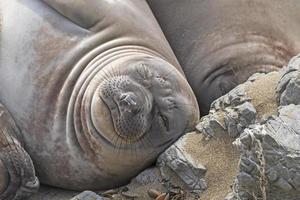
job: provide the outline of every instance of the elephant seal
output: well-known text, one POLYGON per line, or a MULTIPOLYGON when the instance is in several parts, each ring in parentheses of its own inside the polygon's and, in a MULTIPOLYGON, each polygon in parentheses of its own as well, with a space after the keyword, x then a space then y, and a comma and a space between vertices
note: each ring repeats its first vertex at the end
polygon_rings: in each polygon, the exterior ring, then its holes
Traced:
POLYGON ((1 23, 0 88, 0 100, 4 106, 0 109, 2 128, 1 126, 0 199, 19 199, 36 190, 38 185, 35 171, 40 183, 73 190, 96 190, 112 188, 124 184, 147 166, 153 163, 158 154, 166 148, 183 133, 192 129, 199 118, 197 101, 170 47, 146 2, 142 0, 86 0, 53 0, 13 0, 0 2, 1 23))
POLYGON ((295 55, 300 51, 300 4, 298 0, 289 0, 285 1, 275 0, 242 0, 238 1, 234 0, 212 0, 208 1, 198 0, 190 0, 186 1, 178 0, 147 0, 182 67, 193 90, 196 94, 200 109, 202 114, 206 114, 210 107, 211 102, 229 91, 238 84, 245 81, 250 75, 256 72, 267 72, 275 70, 287 64, 290 58, 295 55))

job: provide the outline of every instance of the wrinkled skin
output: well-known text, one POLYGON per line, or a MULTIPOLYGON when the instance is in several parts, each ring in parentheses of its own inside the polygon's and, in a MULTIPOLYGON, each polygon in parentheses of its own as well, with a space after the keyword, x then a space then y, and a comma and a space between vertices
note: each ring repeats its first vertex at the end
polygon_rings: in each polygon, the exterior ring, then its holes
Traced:
POLYGON ((182 134, 193 129, 200 116, 196 99, 170 47, 146 2, 141 0, 104 1, 92 0, 85 1, 77 0, 44 0, 11 0, 0 2, 1 33, 0 76, 0 100, 2 104, 0 110, 0 199, 24 199, 39 188, 39 183, 74 190, 95 190, 112 188, 126 183, 134 176, 146 167, 153 163, 157 156, 182 134))
POLYGON ((238 84, 244 81, 252 74, 256 72, 267 72, 275 70, 287 64, 290 58, 300 51, 300 2, 297 0, 288 0, 284 1, 278 0, 206 0, 208 1, 200 0, 147 0, 169 42, 183 69, 191 86, 197 97, 200 109, 202 114, 206 114, 212 101, 230 90, 238 84))

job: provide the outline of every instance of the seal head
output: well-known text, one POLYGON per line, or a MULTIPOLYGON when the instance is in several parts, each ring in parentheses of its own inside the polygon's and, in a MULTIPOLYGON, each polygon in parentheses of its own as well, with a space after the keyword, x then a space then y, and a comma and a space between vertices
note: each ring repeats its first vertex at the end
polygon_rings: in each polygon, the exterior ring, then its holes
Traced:
MULTIPOLYGON (((104 68, 104 74, 109 74, 109 77, 103 77, 103 81, 99 84, 94 103, 92 105, 92 110, 98 110, 99 103, 108 109, 108 114, 111 116, 113 128, 110 132, 121 139, 126 143, 140 142, 148 134, 155 134, 168 135, 168 141, 173 140, 178 137, 186 131, 191 128, 191 122, 197 118, 197 112, 190 108, 197 108, 196 102, 193 103, 192 92, 181 73, 168 63, 158 59, 149 58, 126 62, 121 65, 127 65, 122 67, 119 65, 104 68)), ((101 124, 103 123, 98 121, 101 117, 94 116, 94 119, 101 124)), ((164 144, 165 142, 162 136, 159 143, 164 144)), ((103 130, 98 130, 102 133, 108 132, 103 130)))
MULTIPOLYGON (((134 54, 120 57, 107 63, 103 61, 97 63, 91 60, 92 66, 88 66, 82 74, 85 78, 79 78, 79 85, 75 87, 69 104, 67 137, 69 142, 69 146, 74 155, 78 159, 78 152, 73 149, 77 149, 90 158, 84 163, 90 163, 89 171, 85 171, 85 177, 93 176, 94 181, 88 180, 83 184, 79 184, 93 189, 114 187, 124 184, 146 167, 153 163, 158 155, 184 133, 193 130, 199 118, 199 111, 197 101, 192 90, 186 80, 183 74, 172 65, 163 59, 156 56, 141 54, 134 54), (97 178, 96 174, 100 174, 97 178)), ((69 179, 65 181, 67 186, 60 181, 61 187, 70 187, 69 179)), ((71 169, 81 168, 78 161, 71 169)), ((84 189, 74 185, 73 189, 84 189)))

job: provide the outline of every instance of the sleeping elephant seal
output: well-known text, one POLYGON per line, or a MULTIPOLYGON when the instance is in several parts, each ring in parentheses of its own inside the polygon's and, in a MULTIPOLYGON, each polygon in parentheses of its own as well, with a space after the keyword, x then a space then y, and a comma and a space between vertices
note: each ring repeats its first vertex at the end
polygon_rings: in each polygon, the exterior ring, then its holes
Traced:
POLYGON ((288 0, 284 1, 278 0, 211 0, 207 1, 201 0, 147 0, 150 6, 168 40, 184 71, 191 86, 197 97, 201 113, 204 114, 208 112, 211 102, 217 98, 230 90, 238 84, 245 81, 250 75, 256 72, 267 72, 275 70, 287 64, 290 58, 300 51, 300 2, 297 0, 288 0))
POLYGON ((0 113, 2 117, 0 152, 1 157, 0 168, 0 199, 13 199, 36 190, 38 184, 33 166, 41 183, 58 187, 75 190, 95 190, 112 188, 125 183, 155 160, 158 154, 166 148, 183 133, 193 128, 199 117, 197 101, 183 74, 181 69, 150 9, 145 1, 141 0, 63 0, 46 1, 34 0, 13 0, 0 2, 1 22, 0 99, 5 107, 1 107, 0 113))

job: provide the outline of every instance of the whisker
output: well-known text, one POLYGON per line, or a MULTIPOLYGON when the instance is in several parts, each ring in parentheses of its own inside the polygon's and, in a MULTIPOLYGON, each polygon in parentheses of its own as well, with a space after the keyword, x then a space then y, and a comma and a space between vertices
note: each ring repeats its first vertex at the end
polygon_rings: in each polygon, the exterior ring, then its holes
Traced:
POLYGON ((138 154, 136 145, 138 145, 134 142, 131 142, 130 146, 131 144, 134 152, 135 158, 136 161, 138 161, 138 154))
POLYGON ((150 148, 154 148, 154 146, 150 139, 148 138, 149 139, 145 138, 145 142, 148 142, 145 144, 150 144, 150 148))
POLYGON ((182 111, 187 111, 185 110, 189 111, 193 111, 197 108, 193 106, 186 104, 188 105, 181 105, 177 104, 176 103, 175 108, 182 111))

